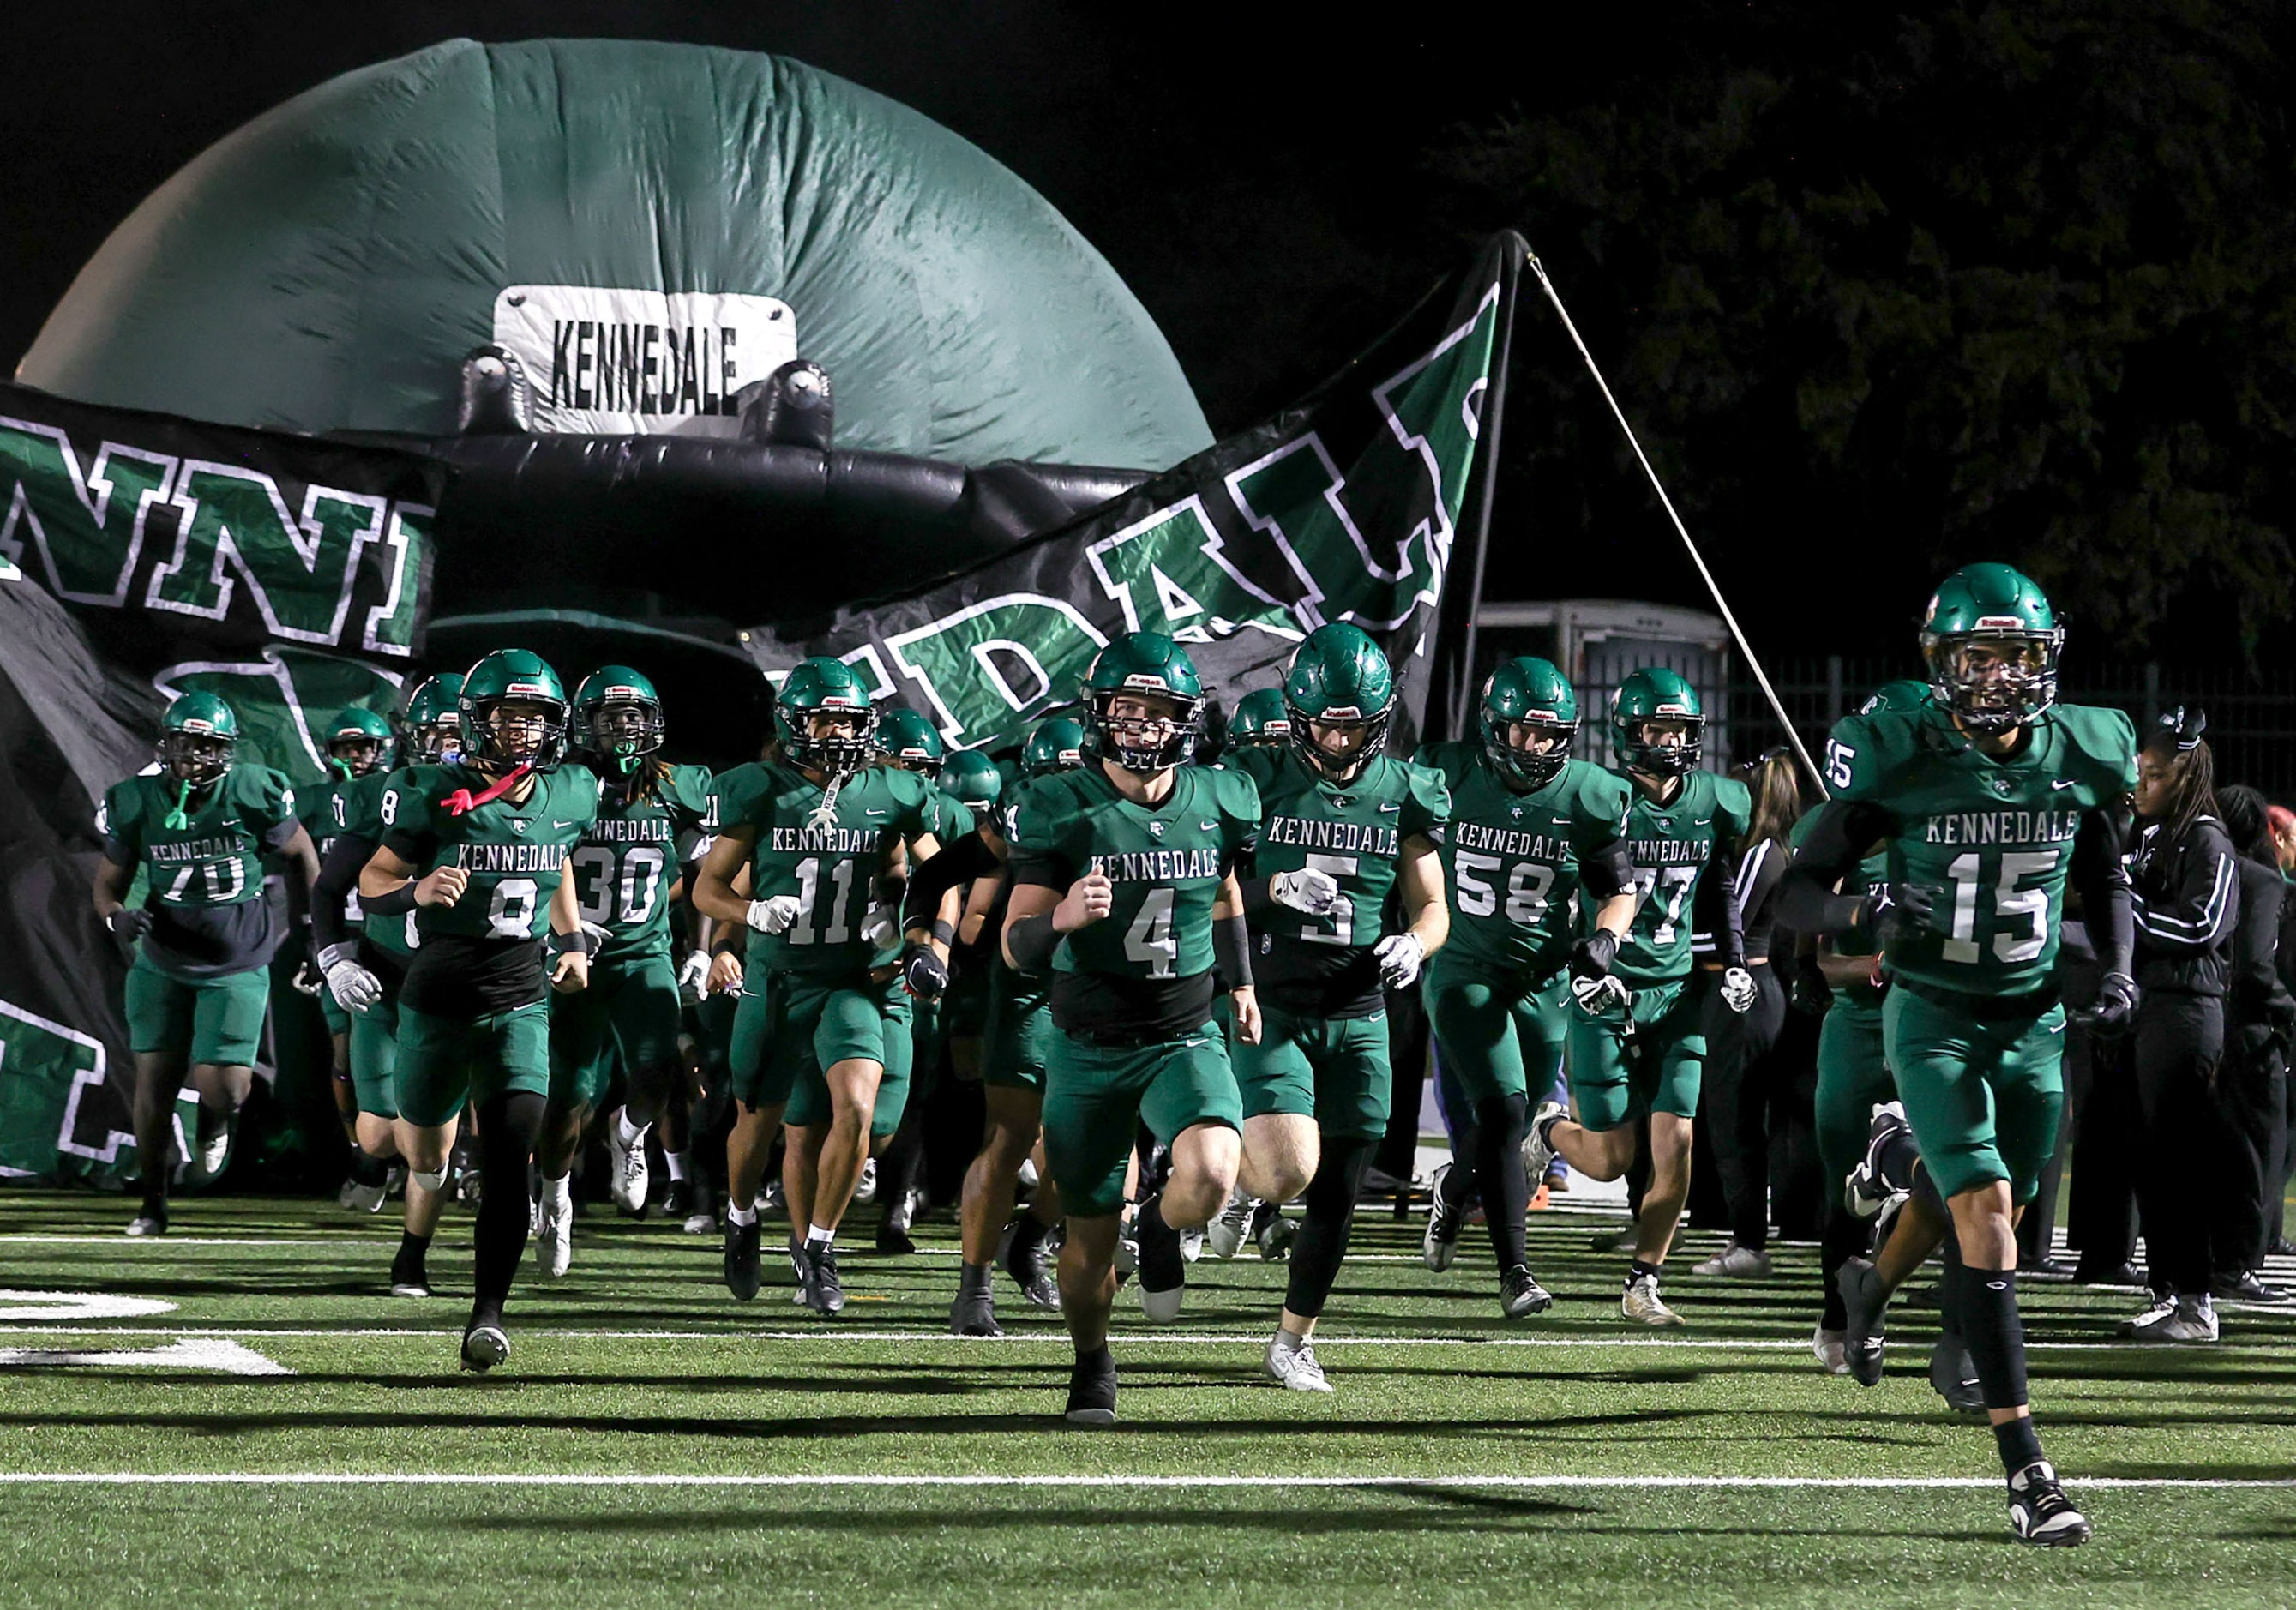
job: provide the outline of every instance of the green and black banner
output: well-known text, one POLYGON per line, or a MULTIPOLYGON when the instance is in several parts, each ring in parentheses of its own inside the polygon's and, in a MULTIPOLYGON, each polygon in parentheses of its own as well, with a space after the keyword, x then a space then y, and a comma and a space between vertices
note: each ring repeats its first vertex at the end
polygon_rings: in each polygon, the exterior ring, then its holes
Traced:
POLYGON ((1469 495, 1487 466, 1501 410, 1504 350, 1525 247, 1513 234, 1497 237, 1382 340, 1304 402, 1189 459, 1070 525, 1033 538, 974 568, 907 595, 849 605, 809 630, 753 628, 744 636, 752 656, 775 678, 808 655, 832 654, 863 669, 876 692, 925 711, 953 747, 992 747, 1016 742, 1047 709, 1072 701, 1093 656, 1111 637, 1139 629, 1163 631, 1187 645, 1208 689, 1230 707, 1243 692, 1274 683, 1305 632, 1332 620, 1356 622, 1386 644, 1406 693, 1393 743, 1408 746, 1421 731, 1430 694, 1447 683, 1436 633, 1456 556, 1479 541, 1484 499, 1469 495))

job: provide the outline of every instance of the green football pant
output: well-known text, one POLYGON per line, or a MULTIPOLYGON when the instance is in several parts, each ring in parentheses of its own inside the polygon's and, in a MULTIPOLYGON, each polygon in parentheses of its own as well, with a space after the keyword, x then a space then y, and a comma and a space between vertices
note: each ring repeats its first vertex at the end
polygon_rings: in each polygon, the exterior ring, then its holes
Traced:
POLYGON ((498 1096, 515 1091, 545 1097, 549 1087, 549 1003, 540 999, 506 1011, 470 1017, 435 1015, 402 1004, 399 1007, 399 1042, 395 1082, 400 1116, 419 1128, 438 1128, 457 1116, 467 1105, 476 1109, 498 1096))
POLYGON ((1629 1007, 1608 1002, 1599 1013, 1588 1014, 1574 998, 1569 1009, 1569 1086, 1580 1125, 1595 1133, 1616 1129, 1644 1113, 1664 1113, 1693 1119, 1697 1110, 1706 1046, 1703 1026, 1704 993, 1680 981, 1634 989, 1629 1007))
POLYGON ((1425 998, 1439 1052, 1447 1111, 1471 1118, 1488 1099, 1513 1096, 1541 1097, 1553 1087, 1562 1060, 1565 1038, 1566 976, 1558 974, 1541 984, 1524 977, 1489 974, 1461 963, 1446 965, 1439 951, 1428 973, 1425 998))
POLYGON ((399 1013, 395 1000, 387 997, 359 1014, 349 1014, 349 1065, 358 1113, 386 1119, 397 1119, 396 1074, 399 1013))
MULTIPOLYGON (((898 1129, 910 1098, 916 1056, 914 1032, 905 1019, 890 1019, 883 1038, 882 1070, 868 1128, 873 1139, 887 1138, 898 1129)), ((796 1071, 782 1120, 789 1127, 809 1128, 829 1124, 833 1107, 825 1080, 825 1067, 835 1065, 813 1059, 796 1071)), ((908 998, 896 981, 890 992, 894 998, 888 1013, 900 1011, 908 998)))
POLYGON ((858 1059, 877 1063, 890 1077, 898 1071, 905 1085, 911 1048, 907 999, 897 976, 878 982, 865 974, 775 973, 750 979, 736 1016, 728 1064, 732 1094, 747 1107, 784 1106, 783 1122, 804 1127, 827 1110, 823 1072, 840 1062, 858 1059))
POLYGON ((1374 1138, 1385 1135, 1391 1107, 1392 1088, 1388 1023, 1384 1010, 1365 1018, 1332 1019, 1300 1015, 1277 1007, 1263 1006, 1261 1039, 1258 1046, 1231 1039, 1230 1055, 1246 1119, 1274 1113, 1313 1117, 1321 1135, 1349 1138, 1374 1138))
POLYGON ((1854 1003, 1838 995, 1824 1017, 1817 1050, 1815 1121, 1823 1185, 1830 1201, 1839 1198, 1843 1179, 1863 1154, 1868 1138, 1873 1106, 1897 1099, 1896 1087, 1885 1056, 1882 1006, 1878 1004, 1854 1003))
POLYGON ((124 1004, 131 1050, 138 1054, 174 1053, 185 1056, 190 1065, 248 1066, 255 1063, 269 1000, 269 969, 261 965, 195 981, 164 973, 145 960, 140 949, 125 982, 124 1004))
POLYGON ((618 1066, 627 1078, 643 1072, 677 1064, 681 1002, 674 971, 666 952, 640 955, 614 962, 593 962, 586 989, 554 997, 551 1005, 550 1056, 550 1097, 554 1105, 567 1107, 594 1103, 603 1096, 618 1066))
POLYGON ((1184 1130, 1206 1122, 1241 1130, 1242 1102, 1225 1037, 1209 1022, 1198 1033, 1144 1045, 1110 1045, 1084 1040, 1054 1029, 1047 1037, 1043 1121, 1047 1159, 1067 1213, 1078 1219, 1113 1215, 1121 1209, 1125 1173, 1137 1129, 1144 1122, 1159 1141, 1168 1146, 1184 1130))
POLYGON ((2062 1061, 2065 1015, 2061 1006, 2005 1014, 1997 998, 1974 998, 1983 1014, 1900 985, 1889 990, 1882 1006, 1885 1052, 1924 1168, 1947 1199, 1992 1181, 2007 1181, 2015 1204, 2029 1203, 2037 1192, 2041 1169, 2054 1154, 2063 1102, 2062 1061))
POLYGON ((1046 990, 1020 983, 1009 969, 998 965, 991 975, 985 1034, 983 1083, 1041 1092, 1045 1087, 1046 1046, 1054 1033, 1046 990))

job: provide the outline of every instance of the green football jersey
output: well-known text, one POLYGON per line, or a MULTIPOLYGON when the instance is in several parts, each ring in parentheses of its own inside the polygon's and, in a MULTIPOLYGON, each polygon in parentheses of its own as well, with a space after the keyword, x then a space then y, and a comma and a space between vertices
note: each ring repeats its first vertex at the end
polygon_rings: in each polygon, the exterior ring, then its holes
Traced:
POLYGON ((1066 890, 1096 863, 1113 885, 1111 916, 1062 938, 1054 956, 1054 973, 1090 973, 1127 980, 1160 982, 1193 979, 1213 969, 1211 911, 1225 876, 1252 856, 1259 831, 1260 804, 1254 782, 1242 772, 1185 765, 1175 769, 1172 791, 1154 809, 1126 799, 1099 764, 1045 777, 1025 785, 1015 813, 1012 864, 1013 881, 1066 890))
MULTIPOLYGON (((1880 850, 1861 861, 1855 874, 1844 879, 1839 893, 1861 899, 1871 888, 1888 880, 1888 858, 1886 850, 1880 850)), ((1871 931, 1861 924, 1831 936, 1825 942, 1835 955, 1845 957, 1872 957, 1879 949, 1871 931)), ((1849 999, 1860 1005, 1878 1006, 1882 991, 1868 983, 1856 983, 1841 991, 1849 999)), ((1789 845, 1799 850, 1819 815, 1813 809, 1801 816, 1789 831, 1789 845)))
POLYGON ((1357 1015, 1382 1002, 1377 969, 1368 952, 1385 935, 1387 907, 1405 837, 1419 836, 1440 842, 1450 817, 1450 793, 1440 774, 1385 755, 1373 756, 1359 776, 1343 786, 1329 783, 1290 747, 1246 749, 1224 763, 1253 779, 1262 810, 1254 877, 1313 868, 1336 879, 1343 899, 1334 913, 1316 917, 1273 904, 1255 919, 1255 974, 1267 998, 1289 1009, 1357 1015))
POLYGON ((1416 760, 1445 778, 1450 793, 1451 817, 1442 850, 1452 920, 1445 954, 1497 973, 1552 976, 1569 958, 1573 939, 1571 911, 1579 889, 1581 862, 1620 841, 1625 831, 1629 786, 1600 767, 1573 758, 1544 787, 1517 793, 1493 769, 1479 743, 1449 742, 1423 745, 1416 760))
POLYGON ((705 839, 712 779, 706 767, 671 765, 642 798, 622 800, 611 786, 603 793, 596 817, 570 858, 580 917, 606 929, 608 937, 593 960, 615 963, 668 953, 670 935, 668 895, 689 850, 705 839))
POLYGON ((186 809, 183 827, 166 826, 178 802, 180 785, 162 774, 146 773, 125 779, 108 789, 98 809, 96 826, 106 842, 108 858, 121 867, 142 866, 148 877, 152 908, 181 911, 231 906, 261 899, 264 885, 263 856, 290 838, 297 820, 295 795, 285 776, 267 767, 241 763, 186 809))
MULTIPOLYGON (((335 837, 352 837, 378 847, 388 831, 382 818, 382 800, 397 772, 377 772, 355 779, 333 792, 341 815, 334 830, 335 837)), ((400 958, 408 957, 420 943, 416 913, 412 909, 395 918, 366 918, 362 913, 355 883, 346 899, 346 921, 358 924, 365 941, 400 958)))
MULTIPOLYGON (((345 835, 349 809, 348 800, 357 780, 343 780, 324 785, 299 798, 298 816, 313 842, 317 857, 323 865, 337 839, 345 835)), ((355 937, 363 924, 363 916, 355 887, 345 900, 344 924, 355 937)))
POLYGON ((920 775, 882 767, 856 773, 837 791, 832 823, 816 827, 811 819, 824 798, 824 788, 786 762, 751 762, 719 775, 713 783, 708 823, 711 831, 754 830, 750 865, 753 900, 795 895, 800 905, 795 922, 781 934, 749 933, 746 965, 752 979, 772 972, 866 972, 876 959, 860 931, 876 897, 886 858, 894 842, 943 835, 939 791, 920 775))
POLYGON ((935 791, 940 804, 942 826, 938 834, 943 843, 952 842, 975 833, 978 823, 974 812, 952 793, 936 786, 935 791))
POLYGON ((1890 975, 1931 988, 1986 996, 2015 996, 2045 988, 2053 973, 2073 844, 2085 811, 2114 806, 2134 785, 2137 747, 2133 724, 2120 711, 2060 704, 2030 728, 2015 753, 1997 758, 1979 751, 1942 711, 1882 711, 1844 719, 1828 745, 1827 771, 1838 801, 1869 801, 1885 811, 1889 878, 1931 889, 1936 899, 1936 926, 1892 935, 1885 955, 1890 975))
MULTIPOLYGON (((1735 845, 1750 828, 1752 809, 1750 792, 1742 783, 1704 771, 1685 775, 1671 801, 1660 805, 1620 773, 1620 780, 1631 795, 1625 835, 1639 902, 1633 923, 1619 950, 1611 971, 1628 984, 1654 984, 1686 978, 1693 967, 1693 903, 1701 880, 1715 874, 1726 847, 1735 845)), ((1582 913, 1581 930, 1592 932, 1593 912, 1582 913)))
POLYGON ((493 779, 458 764, 416 766, 391 774, 379 804, 386 847, 415 867, 417 878, 441 866, 460 867, 469 874, 468 886, 455 905, 417 908, 416 930, 424 941, 446 935, 506 941, 535 941, 549 932, 548 911, 570 855, 591 826, 599 807, 600 784, 594 773, 572 764, 537 776, 524 803, 513 805, 506 795, 456 817, 443 804, 457 789, 480 793, 493 779))

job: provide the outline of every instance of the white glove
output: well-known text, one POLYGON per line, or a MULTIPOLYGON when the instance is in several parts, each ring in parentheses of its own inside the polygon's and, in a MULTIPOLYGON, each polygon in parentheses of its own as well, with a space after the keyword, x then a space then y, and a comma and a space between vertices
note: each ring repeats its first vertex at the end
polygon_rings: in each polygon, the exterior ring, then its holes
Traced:
POLYGON ((1312 868, 1277 874, 1270 879, 1270 898, 1277 903, 1309 916, 1327 916, 1337 908, 1341 899, 1339 882, 1329 874, 1312 868))
POLYGON ((748 907, 746 919, 749 927, 762 933, 775 935, 783 932, 795 922, 801 909, 801 902, 796 895, 779 895, 765 900, 752 900, 748 907))
POLYGON ((592 941, 586 947, 586 954, 594 956, 612 938, 610 930, 601 924, 585 919, 578 922, 579 931, 592 941))
POLYGON ((325 988, 324 979, 316 971, 312 962, 307 961, 299 966, 291 982, 291 986, 299 993, 315 998, 325 988))
POLYGON ((339 1006, 350 1014, 361 1014, 382 999, 382 989, 377 975, 356 963, 353 948, 347 943, 326 947, 316 958, 325 976, 326 985, 339 1006))
POLYGON ((1757 987, 1748 970, 1743 967, 1729 967, 1723 973, 1719 991, 1724 1003, 1732 1012, 1742 1014, 1749 1011, 1758 998, 1757 987))
POLYGON ((696 950, 688 954, 678 968, 676 982, 681 996, 688 1004, 698 1005, 705 998, 711 957, 704 951, 696 950))
POLYGON ((1622 1009, 1631 1008, 1631 994, 1624 983, 1614 976, 1606 974, 1598 978, 1572 977, 1570 982, 1570 990, 1580 1008, 1590 1015, 1598 1014, 1608 1006, 1614 1004, 1622 1009))
POLYGON ((1374 955, 1380 965, 1382 987, 1390 990, 1406 990, 1418 979, 1425 956, 1424 945, 1414 933, 1405 932, 1391 935, 1382 940, 1374 947, 1374 955))
POLYGON ((873 949, 882 949, 890 947, 901 934, 900 908, 896 905, 882 902, 873 906, 862 922, 860 932, 863 941, 873 949))

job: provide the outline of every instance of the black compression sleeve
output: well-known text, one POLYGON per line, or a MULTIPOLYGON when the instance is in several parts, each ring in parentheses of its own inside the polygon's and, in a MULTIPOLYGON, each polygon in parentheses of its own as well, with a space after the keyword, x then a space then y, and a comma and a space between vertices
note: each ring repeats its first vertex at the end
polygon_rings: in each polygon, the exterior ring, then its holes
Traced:
POLYGON ((1005 945, 1018 971, 1037 974, 1048 969, 1062 937, 1054 926, 1051 911, 1012 921, 1005 931, 1005 945))
POLYGON ((1000 862, 977 833, 943 845, 933 857, 911 865, 903 911, 904 928, 928 928, 937 916, 941 899, 950 888, 999 871, 1000 862))
POLYGON ((315 955, 349 939, 344 915, 349 896, 356 891, 359 874, 372 855, 373 844, 363 838, 345 834, 332 842, 312 891, 312 949, 315 955))
POLYGON ((1869 801, 1828 801, 1819 806, 1779 885, 1775 910, 1776 921, 1806 934, 1833 934, 1846 932, 1857 923, 1863 903, 1858 897, 1835 894, 1833 885, 1853 876, 1874 844, 1891 833, 1896 824, 1885 809, 1869 801))
POLYGON ((414 891, 415 880, 410 880, 400 887, 385 895, 370 899, 362 895, 361 902, 364 912, 369 916, 392 916, 403 915, 415 907, 414 891))
POLYGON ((1225 918, 1213 918, 1212 937, 1216 974, 1229 991, 1254 986, 1250 963, 1248 924, 1242 916, 1239 915, 1225 918))
POLYGON ((2130 975, 2133 965, 2134 922, 2130 884, 2123 853, 2122 828, 2117 812, 2094 808, 2083 814, 2078 828, 2070 867, 2071 882, 2083 900, 2083 916, 2103 973, 2130 975))
POLYGON ((1614 840, 1593 852, 1579 858, 1581 883, 1600 902, 1634 888, 1634 870, 1623 839, 1614 840))
POLYGON ((1745 960, 1741 916, 1734 897, 1735 864, 1718 858, 1702 868, 1692 897, 1694 932, 1712 935, 1714 945, 1713 960, 1725 969, 1742 967, 1745 960))

